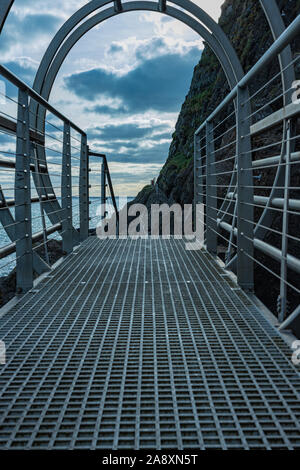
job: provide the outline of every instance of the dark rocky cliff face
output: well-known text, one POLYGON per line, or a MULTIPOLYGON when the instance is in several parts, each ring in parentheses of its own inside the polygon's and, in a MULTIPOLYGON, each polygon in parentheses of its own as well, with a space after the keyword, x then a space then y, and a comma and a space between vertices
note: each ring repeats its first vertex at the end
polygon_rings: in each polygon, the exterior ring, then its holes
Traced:
MULTIPOLYGON (((158 184, 160 188, 170 200, 170 202, 191 203, 193 199, 193 140, 194 132, 224 98, 229 90, 225 76, 217 59, 209 47, 205 46, 200 62, 195 68, 189 92, 183 104, 178 119, 167 159, 158 179, 158 184)), ((258 0, 226 0, 222 8, 222 12, 219 23, 231 41, 239 57, 244 70, 248 71, 256 62, 273 42, 270 30, 263 11, 258 0)), ((289 24, 300 10, 300 0, 279 0, 278 3, 286 23, 289 24)), ((270 78, 279 70, 277 61, 259 78, 263 83, 270 78)))
MULTIPOLYGON (((193 168, 194 132, 206 118, 224 98, 229 90, 227 81, 218 61, 210 48, 206 45, 199 63, 195 68, 190 88, 180 112, 166 162, 160 173, 156 188, 146 187, 139 193, 135 201, 149 206, 154 203, 173 203, 188 204, 193 202, 193 168)), ((247 72, 256 62, 273 42, 269 26, 258 0, 226 0, 223 5, 219 23, 231 41, 240 59, 243 69, 247 72)), ((266 293, 260 282, 268 273, 257 266, 256 279, 256 293, 272 310, 276 310, 276 300, 278 293, 278 282, 273 282, 270 292, 266 293)), ((282 16, 287 26, 296 16, 300 10, 300 0, 278 0, 278 5, 282 13, 282 16)), ((269 94, 276 96, 281 88, 280 80, 274 82, 273 87, 260 95, 256 102, 251 104, 256 108, 260 108, 271 99, 269 94)), ((255 84, 256 90, 261 85, 265 83, 279 71, 278 61, 274 61, 260 76, 255 84)), ((282 129, 275 129, 265 137, 257 139, 256 146, 264 145, 278 136, 280 141, 282 129)), ((256 118, 260 119, 281 107, 280 103, 275 102, 261 111, 256 118)), ((261 185, 273 185, 274 172, 270 171, 261 178, 261 185)), ((274 148, 272 154, 262 153, 253 158, 258 158, 274 155, 274 148)), ((269 260, 271 269, 278 270, 278 264, 269 260)), ((272 233, 267 240, 277 246, 278 240, 272 239, 272 233)), ((234 134, 230 134, 226 139, 234 141, 234 134)), ((294 50, 300 51, 299 44, 295 44, 294 50)), ((293 299, 292 304, 296 305, 299 300, 293 299)), ((261 257, 261 262, 269 262, 265 258, 261 257)), ((293 231, 299 232, 295 226, 293 231)), ((297 178, 299 185, 299 174, 297 178)))

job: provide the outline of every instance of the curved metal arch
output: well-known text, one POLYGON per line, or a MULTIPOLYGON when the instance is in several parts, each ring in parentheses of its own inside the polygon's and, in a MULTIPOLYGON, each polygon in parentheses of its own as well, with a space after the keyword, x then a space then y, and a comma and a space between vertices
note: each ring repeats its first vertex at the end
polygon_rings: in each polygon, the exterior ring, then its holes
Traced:
MULTIPOLYGON (((272 224, 276 215, 274 211, 270 211, 270 202, 273 198, 282 196, 282 189, 278 189, 284 187, 285 173, 285 169, 283 164, 278 166, 274 180, 273 187, 269 196, 269 202, 264 209, 262 214, 254 230, 254 236, 259 239, 263 240, 272 224)), ((293 58, 291 47, 289 44, 279 55, 279 62, 281 73, 282 89, 284 94, 283 97, 283 102, 285 106, 291 102, 292 96, 292 85, 295 79, 295 69, 293 65, 291 65, 293 58)), ((260 0, 261 6, 264 12, 270 28, 275 41, 286 29, 279 9, 276 0, 260 0)), ((227 267, 235 271, 237 255, 235 255, 227 267)), ((285 136, 286 121, 283 122, 282 139, 284 143, 285 136)), ((285 147, 283 143, 281 153, 281 158, 283 158, 285 150, 285 147)), ((234 205, 234 203, 230 203, 229 204, 234 205)))
MULTIPOLYGON (((274 198, 282 196, 282 189, 278 189, 284 187, 285 175, 285 169, 283 164, 278 166, 274 180, 273 187, 269 196, 269 202, 264 209, 258 222, 254 230, 255 237, 263 240, 268 232, 268 227, 271 227, 276 215, 274 211, 270 211, 270 201, 274 198)), ((295 79, 295 69, 293 65, 290 65, 293 59, 292 51, 290 44, 279 54, 279 61, 281 73, 282 87, 284 94, 283 99, 284 105, 288 105, 291 101, 292 97, 292 85, 295 79)), ((261 5, 271 30, 272 35, 275 41, 286 29, 279 9, 276 0, 260 0, 261 5)), ((284 120, 282 134, 283 132, 283 141, 281 153, 281 159, 283 159, 285 150, 284 139, 285 141, 286 123, 284 120)), ((235 264, 237 257, 235 254, 228 266, 230 269, 235 270, 235 264)))
MULTIPOLYGON (((286 105, 291 102, 292 90, 292 84, 295 79, 295 74, 293 66, 289 66, 292 61, 292 54, 291 47, 287 46, 281 53, 279 56, 279 62, 281 73, 282 84, 284 95, 284 104, 286 105)), ((260 0, 260 3, 271 31, 272 35, 275 41, 285 30, 285 26, 279 9, 276 0, 260 0)), ((258 223, 255 228, 255 233, 256 237, 263 239, 267 231, 266 227, 270 227, 274 218, 274 213, 271 213, 266 206, 258 223)), ((227 213, 231 213, 231 209, 237 203, 233 202, 223 203, 220 211, 221 217, 221 221, 227 220, 227 213)), ((283 166, 279 166, 277 172, 276 179, 283 179, 284 170, 283 166)), ((236 184, 235 175, 232 175, 231 181, 229 187, 229 192, 233 190, 236 184)), ((278 190, 274 193, 279 196, 280 191, 278 190)))
POLYGON ((1 0, 0 7, 0 35, 2 30, 8 15, 12 6, 14 2, 14 0, 1 0))
MULTIPOLYGON (((88 16, 97 9, 111 2, 112 1, 105 1, 93 0, 76 12, 63 26, 52 41, 48 48, 46 53, 40 65, 35 81, 34 88, 40 92, 38 88, 38 82, 45 68, 48 69, 58 50, 62 42, 68 35, 76 25, 82 21, 82 15, 88 16)), ((232 49, 231 44, 222 30, 211 18, 211 17, 200 8, 188 0, 170 0, 170 2, 180 7, 185 9, 197 17, 212 31, 216 34, 216 27, 219 35, 218 39, 222 38, 221 45, 222 41, 232 49)), ((277 5, 276 0, 259 0, 269 24, 274 38, 278 37, 285 28, 277 5)), ((288 90, 293 79, 293 70, 286 68, 289 63, 292 56, 290 48, 286 48, 280 55, 280 63, 283 85, 283 90, 288 90)), ((15 0, 2 0, 0 11, 0 21, 1 29, 12 5, 15 0)), ((232 55, 237 57, 237 62, 233 68, 233 73, 241 74, 238 79, 243 77, 243 72, 236 54, 232 55)), ((44 81, 47 76, 47 72, 44 76, 44 81)), ((258 224, 257 230, 260 229, 258 224)), ((45 159, 45 154, 42 159, 45 159)), ((40 86, 43 86, 43 82, 40 86)))
MULTIPOLYGON (((69 33, 86 17, 93 13, 96 10, 107 4, 111 3, 112 0, 103 1, 93 0, 73 14, 62 27, 51 42, 41 62, 34 84, 34 89, 39 92, 39 76, 45 76, 45 67, 47 70, 61 44, 69 33)), ((276 0, 259 0, 268 22, 271 29, 272 34, 275 40, 284 30, 285 28, 276 0)), ((198 17, 200 21, 204 22, 208 28, 216 34, 216 26, 219 34, 223 36, 223 40, 231 45, 227 37, 222 30, 212 19, 206 12, 199 7, 188 0, 170 0, 170 2, 183 8, 198 17)), ((290 47, 287 47, 280 55, 280 64, 282 73, 284 90, 288 90, 295 77, 294 70, 290 68, 286 69, 291 60, 292 56, 290 47)), ((0 6, 0 33, 12 6, 15 0, 2 0, 0 6)), ((243 73, 239 63, 237 63, 237 72, 240 67, 239 73, 243 73)))
MULTIPOLYGON (((292 90, 291 91, 292 84, 295 79, 295 72, 294 67, 290 65, 293 59, 293 57, 290 45, 283 50, 279 56, 280 65, 282 78, 283 90, 285 94, 284 99, 285 106, 291 102, 292 90)), ((273 38, 275 41, 286 29, 279 9, 276 0, 260 0, 261 5, 266 17, 270 27, 273 38)))
MULTIPOLYGON (((49 98, 54 82, 63 63, 70 51, 83 36, 94 27, 117 14, 113 8, 109 8, 92 17, 78 27, 67 39, 59 50, 48 71, 46 80, 42 89, 42 92, 45 97, 49 98)), ((218 58, 226 76, 230 87, 233 87, 236 83, 236 79, 231 70, 227 56, 224 52, 219 43, 210 32, 195 20, 181 11, 170 7, 166 7, 166 14, 184 23, 204 38, 209 44, 211 48, 218 58)), ((144 11, 147 4, 147 11, 152 11, 157 12, 157 5, 153 2, 136 1, 124 4, 123 13, 127 12, 136 11, 139 9, 144 11)))
MULTIPOLYGON (((35 79, 33 88, 40 94, 45 80, 47 72, 57 52, 60 48, 62 44, 75 27, 86 18, 97 10, 112 2, 112 0, 93 0, 84 6, 70 17, 58 32, 51 42, 42 60, 35 79)), ((202 9, 189 0, 172 0, 172 3, 184 9, 188 12, 192 14, 211 31, 218 40, 230 59, 232 66, 233 72, 236 76, 236 83, 243 77, 243 71, 239 60, 230 42, 220 26, 202 9)), ((126 11, 126 2, 123 6, 122 11, 114 11, 116 15, 126 11)), ((156 3, 155 11, 159 11, 158 7, 158 3, 156 3)))
MULTIPOLYGON (((292 64, 290 65, 293 59, 291 48, 289 44, 279 55, 279 63, 281 72, 282 88, 284 93, 283 98, 284 105, 291 103, 292 91, 292 85, 295 79, 295 70, 292 64)), ((275 40, 284 32, 286 28, 279 9, 276 0, 260 0, 260 3, 268 23, 274 40, 275 40)), ((275 216, 274 211, 269 211, 269 204, 264 209, 259 221, 256 225, 254 231, 256 238, 264 239, 268 229, 272 224, 275 216)), ((283 186, 285 170, 283 165, 279 165, 274 180, 274 185, 269 198, 280 197, 281 195, 281 189, 277 189, 276 186, 283 186)), ((228 202, 227 209, 223 210, 226 204, 222 205, 221 221, 227 220, 227 213, 231 213, 231 209, 237 203, 232 201, 233 202, 228 202)), ((235 186, 235 175, 233 175, 230 184, 230 188, 229 192, 233 190, 235 186)), ((231 263, 235 262, 236 256, 232 259, 231 263)), ((283 127, 283 141, 285 131, 283 127)))
MULTIPOLYGON (((292 85, 295 80, 295 71, 294 67, 290 65, 293 59, 293 57, 290 45, 289 44, 281 53, 279 57, 281 72, 282 84, 284 95, 283 100, 285 106, 292 102, 292 85)), ((277 4, 275 0, 260 0, 263 9, 267 18, 274 40, 275 40, 285 31, 285 26, 277 4)), ((269 211, 269 205, 267 205, 264 210, 258 223, 255 229, 255 236, 263 240, 267 232, 267 227, 271 227, 275 216, 274 211, 269 211)), ((285 169, 283 165, 279 165, 275 176, 273 188, 270 195, 270 199, 281 196, 282 190, 277 188, 277 186, 281 187, 284 183, 285 169)), ((285 124, 284 122, 283 131, 283 141, 285 134, 285 124)))
MULTIPOLYGON (((83 16, 88 16, 91 12, 95 10, 95 6, 101 7, 109 2, 105 0, 98 0, 88 4, 72 16, 63 26, 52 41, 42 61, 35 80, 34 87, 41 95, 48 99, 56 76, 66 56, 71 49, 86 32, 104 20, 121 13, 138 10, 159 12, 157 3, 141 1, 126 3, 123 6, 122 11, 117 11, 113 8, 109 8, 90 18, 83 23, 69 36, 71 26, 80 23, 83 16), (60 46, 57 50, 58 42, 60 46)), ((167 6, 164 13, 175 18, 189 26, 205 39, 217 56, 223 68, 231 88, 234 87, 244 74, 238 58, 229 40, 220 27, 201 9, 188 0, 177 0, 172 3, 178 4, 180 7, 187 6, 189 12, 195 16, 199 16, 201 22, 198 23, 194 18, 175 8, 167 6), (214 31, 212 33, 200 23, 206 23, 208 28, 214 31)), ((31 105, 31 114, 35 120, 33 122, 33 127, 43 131, 46 112, 33 103, 31 105)), ((46 207, 50 219, 53 213, 59 209, 58 202, 54 201, 46 207)), ((51 181, 49 175, 43 175, 43 184, 51 193, 51 181)), ((39 160, 46 162, 46 156, 43 148, 38 148, 39 160)), ((53 223, 57 223, 57 220, 49 220, 53 223)))

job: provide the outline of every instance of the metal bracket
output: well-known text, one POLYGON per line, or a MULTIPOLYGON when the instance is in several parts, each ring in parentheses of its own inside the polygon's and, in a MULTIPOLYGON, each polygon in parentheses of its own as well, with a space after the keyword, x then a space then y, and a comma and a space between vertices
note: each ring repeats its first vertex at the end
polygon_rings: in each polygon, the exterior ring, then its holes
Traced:
POLYGON ((116 13, 118 13, 122 12, 123 9, 121 0, 115 0, 114 3, 114 9, 116 13))
POLYGON ((161 12, 165 12, 166 10, 166 0, 159 0, 158 3, 158 10, 161 12))

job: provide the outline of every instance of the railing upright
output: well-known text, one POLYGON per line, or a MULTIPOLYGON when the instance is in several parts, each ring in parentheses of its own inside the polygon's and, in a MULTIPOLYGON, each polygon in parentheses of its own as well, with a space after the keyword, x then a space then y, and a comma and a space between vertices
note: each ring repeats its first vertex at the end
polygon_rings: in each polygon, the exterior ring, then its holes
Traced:
POLYGON ((63 145, 62 168, 61 196, 62 202, 62 212, 63 216, 62 225, 62 239, 63 251, 67 254, 71 253, 73 249, 73 237, 72 214, 72 180, 71 157, 71 130, 69 122, 64 122, 63 145))
POLYGON ((89 168, 88 170, 89 162, 87 140, 86 135, 82 135, 81 140, 81 145, 80 168, 80 189, 79 193, 80 203, 80 240, 83 241, 87 239, 89 234, 89 168))
POLYGON ((101 201, 103 217, 104 219, 106 215, 106 171, 107 173, 106 167, 104 159, 101 166, 101 201))
POLYGON ((196 209, 198 204, 204 203, 204 198, 203 175, 202 161, 201 148, 201 137, 195 134, 194 137, 194 227, 196 227, 196 213, 197 213, 196 209))
POLYGON ((236 140, 237 182, 237 280, 239 285, 244 289, 249 290, 253 290, 254 284, 254 213, 253 190, 253 176, 251 146, 251 140, 249 139, 250 131, 250 124, 249 99, 247 89, 238 87, 236 120, 237 120, 236 140))
POLYGON ((285 319, 287 312, 287 262, 288 249, 289 207, 290 192, 291 170, 290 157, 291 159, 291 125, 290 120, 287 125, 286 140, 285 174, 284 197, 284 203, 282 221, 282 243, 281 247, 282 253, 281 263, 280 286, 280 296, 279 322, 282 323, 285 319))
POLYGON ((207 249, 211 254, 216 255, 217 253, 218 238, 217 215, 217 185, 216 187, 215 165, 214 132, 213 122, 207 121, 206 126, 206 200, 206 221, 207 233, 206 237, 207 249))
POLYGON ((16 281, 17 293, 23 293, 31 289, 33 285, 33 262, 32 239, 31 201, 30 152, 29 112, 29 99, 28 92, 20 87, 18 97, 18 107, 16 137, 17 139, 16 146, 15 183, 15 210, 16 266, 16 281))

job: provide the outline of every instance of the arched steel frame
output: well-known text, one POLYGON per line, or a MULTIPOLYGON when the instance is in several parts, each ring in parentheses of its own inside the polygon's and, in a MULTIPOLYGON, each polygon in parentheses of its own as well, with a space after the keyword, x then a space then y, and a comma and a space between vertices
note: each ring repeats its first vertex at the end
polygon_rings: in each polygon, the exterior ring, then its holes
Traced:
MULTIPOLYGON (((93 0, 84 6, 71 16, 61 28, 51 42, 42 60, 34 82, 34 89, 46 99, 49 98, 56 77, 66 57, 72 48, 89 30, 107 19, 125 12, 141 10, 148 11, 157 11, 177 19, 190 27, 205 39, 217 57, 225 73, 230 87, 233 88, 244 75, 240 62, 229 40, 219 25, 202 9, 188 0, 171 0, 169 2, 182 9, 175 8, 167 5, 166 0, 161 0, 157 3, 145 1, 136 1, 123 4, 119 1, 114 1, 114 6, 89 18, 95 12, 111 2, 106 0, 93 0)), ((278 38, 285 28, 276 0, 260 0, 274 39, 278 38)), ((283 89, 285 93, 285 105, 290 102, 291 94, 286 92, 291 89, 294 78, 293 68, 287 66, 290 64, 292 55, 289 45, 279 56, 281 70, 283 89)), ((32 122, 34 128, 43 131, 46 112, 35 103, 31 103, 31 111, 34 115, 32 122)), ((263 237, 266 229, 260 226, 268 227, 272 222, 272 217, 266 207, 260 221, 255 230, 256 236, 263 237)), ((52 223, 60 222, 59 203, 55 200, 44 207, 47 212, 52 223)), ((14 1, 14 0, 3 0, 0 9, 0 32, 14 1)), ((53 193, 50 176, 46 173, 38 184, 44 187, 37 191, 43 195, 53 193)), ((45 149, 39 148, 38 158, 47 164, 45 149)), ((224 202, 220 212, 224 214, 229 212, 231 202, 224 202)), ((283 176, 283 169, 279 166, 276 178, 277 183, 283 176)), ((233 174, 230 186, 230 191, 236 187, 236 176, 233 174)), ((251 141, 249 136, 245 145, 251 150, 251 141)), ((273 198, 276 195, 274 188, 273 198)))
MULTIPOLYGON (((97 25, 106 20, 121 13, 142 10, 155 12, 159 11, 157 3, 146 1, 129 2, 124 4, 121 11, 113 7, 107 9, 87 19, 85 23, 80 23, 92 13, 110 2, 106 0, 94 0, 80 9, 63 25, 50 44, 40 65, 34 84, 34 89, 40 93, 45 99, 49 98, 53 84, 61 66, 68 53, 84 34, 97 25), (74 30, 74 26, 79 24, 78 28, 74 30)), ((190 27, 206 40, 220 61, 231 88, 243 77, 243 71, 238 58, 228 39, 220 27, 201 9, 188 0, 179 0, 174 3, 183 8, 185 4, 189 12, 198 18, 210 28, 211 32, 192 17, 177 9, 165 5, 163 13, 176 18, 190 27)), ((45 111, 33 103, 31 105, 32 126, 42 132, 44 128, 45 111)), ((59 206, 56 200, 45 206, 52 223, 58 223, 59 206)), ((51 191, 51 181, 47 174, 42 176, 44 187, 51 191)), ((38 157, 40 161, 47 163, 44 149, 39 146, 38 157)))
MULTIPOLYGON (((254 236, 259 239, 263 240, 272 224, 276 215, 274 211, 269 210, 272 199, 281 196, 281 189, 277 189, 284 186, 285 176, 285 169, 283 165, 278 165, 268 203, 265 207, 259 221, 256 225, 254 231, 254 236)), ((279 61, 281 74, 283 97, 283 102, 285 106, 291 103, 292 97, 292 86, 295 79, 295 69, 291 64, 294 58, 289 44, 279 55, 279 61)), ((279 9, 276 0, 259 0, 262 7, 269 25, 274 41, 284 32, 286 28, 279 9)), ((227 203, 227 208, 224 203, 220 210, 220 215, 221 221, 226 221, 226 214, 231 213, 236 202, 232 201, 227 203)), ((236 271, 236 265, 237 255, 235 255, 228 266, 232 270, 236 271)), ((234 190, 236 183, 236 174, 234 173, 232 177, 230 191, 234 190)), ((283 121, 283 142, 287 124, 283 121)), ((284 152, 284 145, 281 151, 284 152)), ((293 134, 293 129, 290 130, 293 134)))
POLYGON ((0 7, 0 34, 1 32, 3 27, 5 23, 7 17, 14 2, 14 0, 1 0, 0 7))

